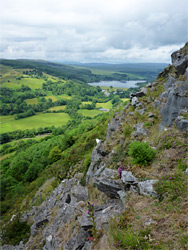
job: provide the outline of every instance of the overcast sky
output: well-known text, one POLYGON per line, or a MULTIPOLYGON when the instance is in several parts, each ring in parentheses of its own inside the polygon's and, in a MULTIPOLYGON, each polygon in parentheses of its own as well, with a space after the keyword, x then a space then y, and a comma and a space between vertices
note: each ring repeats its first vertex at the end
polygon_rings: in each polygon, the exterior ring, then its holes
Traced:
POLYGON ((20 58, 33 59, 41 59, 61 61, 94 62, 123 63, 130 62, 165 62, 170 63, 170 54, 184 45, 188 38, 188 0, 80 0, 0 0, 1 13, 0 16, 1 25, 0 34, 0 57, 14 59, 20 58))

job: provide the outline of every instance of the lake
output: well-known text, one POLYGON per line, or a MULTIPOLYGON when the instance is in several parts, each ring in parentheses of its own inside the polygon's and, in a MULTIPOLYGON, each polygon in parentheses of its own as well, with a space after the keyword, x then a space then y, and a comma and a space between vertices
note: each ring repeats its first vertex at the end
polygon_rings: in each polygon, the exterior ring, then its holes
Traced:
POLYGON ((124 88, 139 87, 135 84, 138 83, 142 83, 146 81, 140 80, 128 80, 124 82, 118 81, 104 81, 89 83, 87 84, 94 86, 100 86, 111 87, 109 86, 115 87, 124 88))

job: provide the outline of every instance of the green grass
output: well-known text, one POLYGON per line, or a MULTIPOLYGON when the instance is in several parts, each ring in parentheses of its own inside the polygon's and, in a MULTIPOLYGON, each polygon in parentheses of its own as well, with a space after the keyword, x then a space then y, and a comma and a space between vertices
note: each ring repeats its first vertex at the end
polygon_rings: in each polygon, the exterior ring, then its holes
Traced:
POLYGON ((77 113, 84 115, 85 116, 94 117, 99 114, 103 113, 103 111, 95 110, 91 110, 81 109, 77 111, 79 112, 77 113))
POLYGON ((52 107, 48 110, 53 111, 55 110, 56 111, 62 110, 65 110, 66 106, 67 105, 62 105, 64 106, 60 106, 52 107))
POLYGON ((37 89, 42 87, 42 85, 45 81, 44 79, 30 78, 31 77, 25 78, 20 79, 22 80, 16 80, 15 77, 12 81, 11 77, 8 77, 8 78, 10 82, 5 81, 3 82, 2 82, 1 86, 6 87, 12 88, 14 89, 21 88, 22 85, 25 85, 31 88, 32 89, 37 89))
POLYGON ((0 86, 3 87, 5 87, 15 89, 21 88, 21 84, 12 82, 3 82, 0 86))
POLYGON ((37 89, 42 87, 42 84, 46 81, 43 79, 32 78, 28 77, 29 78, 21 78, 23 79, 19 80, 20 86, 23 84, 28 86, 32 89, 37 89))
POLYGON ((72 97, 65 94, 56 96, 58 99, 72 99, 72 97))
MULTIPOLYGON (((112 109, 112 105, 111 101, 109 101, 105 103, 96 103, 96 107, 97 109, 100 108, 108 109, 112 109)), ((92 104, 93 103, 89 101, 87 102, 82 102, 82 105, 88 104, 92 104)))
POLYGON ((49 98, 52 99, 53 103, 54 102, 58 100, 57 97, 52 95, 53 96, 46 96, 45 99, 48 100, 49 98))
POLYGON ((32 104, 30 105, 34 104, 37 104, 38 103, 38 99, 37 98, 33 98, 31 99, 27 99, 25 100, 27 104, 32 104))
POLYGON ((121 98, 121 99, 123 102, 131 100, 128 98, 121 98))
POLYGON ((98 108, 111 109, 112 109, 112 105, 111 101, 109 101, 105 103, 96 103, 96 107, 98 108))
POLYGON ((186 194, 187 192, 187 176, 181 171, 176 171, 176 173, 172 174, 167 173, 169 172, 165 172, 166 170, 164 167, 164 174, 161 178, 155 185, 155 189, 157 192, 159 197, 159 201, 163 201, 164 199, 164 203, 165 205, 172 201, 175 206, 175 202, 177 202, 176 206, 181 203, 184 197, 182 197, 182 194, 186 194))
POLYGON ((12 120, 14 120, 15 115, 8 115, 6 116, 0 116, 0 121, 1 125, 2 123, 6 123, 12 120))
POLYGON ((92 102, 90 101, 86 102, 82 102, 83 105, 88 104, 92 104, 92 102))
POLYGON ((1 124, 1 133, 4 133, 13 131, 17 130, 34 129, 32 128, 36 129, 40 127, 44 127, 53 126, 57 127, 65 124, 70 120, 70 116, 68 114, 64 113, 46 113, 44 114, 40 114, 33 116, 17 120, 10 120, 6 122, 1 124))
MULTIPOLYGON (((23 72, 25 70, 31 70, 29 69, 12 69, 11 67, 0 65, 0 73, 2 76, 0 80, 0 87, 7 87, 15 89, 20 88, 22 84, 26 85, 33 89, 37 89, 42 87, 42 83, 43 83, 46 81, 42 78, 39 79, 34 77, 34 78, 27 76, 29 75, 24 75, 23 72), (16 79, 19 77, 23 77, 22 79, 18 80, 16 79)), ((56 82, 60 80, 58 77, 56 77, 43 73, 43 77, 44 76, 49 80, 53 82, 56 82)), ((64 85, 65 81, 61 79, 62 83, 61 85, 64 85)))

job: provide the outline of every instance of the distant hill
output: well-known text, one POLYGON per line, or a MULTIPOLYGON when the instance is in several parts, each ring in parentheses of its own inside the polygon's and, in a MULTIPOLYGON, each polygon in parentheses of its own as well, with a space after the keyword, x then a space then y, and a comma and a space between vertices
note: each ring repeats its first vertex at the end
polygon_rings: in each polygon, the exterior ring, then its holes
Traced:
POLYGON ((97 73, 98 70, 100 74, 101 73, 108 72, 113 72, 124 73, 128 74, 131 80, 132 73, 138 80, 138 77, 141 77, 147 80, 153 80, 157 77, 158 73, 162 71, 168 64, 164 63, 132 63, 118 64, 98 63, 74 63, 68 65, 75 66, 81 68, 88 69, 92 71, 92 73, 97 73))
POLYGON ((78 66, 86 68, 101 69, 113 70, 120 71, 120 72, 123 71, 131 72, 136 71, 155 71, 162 70, 169 64, 163 63, 133 63, 117 64, 99 63, 72 63, 68 65, 75 66, 73 65, 78 66))
POLYGON ((17 59, 18 60, 1 59, 0 61, 1 65, 10 66, 17 69, 25 69, 27 68, 36 69, 46 73, 54 76, 61 77, 64 79, 75 79, 80 80, 86 82, 91 82, 105 80, 135 80, 142 79, 152 81, 157 77, 158 73, 162 71, 163 68, 168 65, 164 63, 146 63, 124 64, 117 64, 95 63, 85 63, 65 64, 41 60, 37 60, 17 59))
POLYGON ((36 69, 43 72, 51 75, 54 76, 60 77, 64 79, 75 79, 80 80, 86 82, 88 82, 92 74, 90 70, 86 69, 77 69, 73 67, 66 65, 58 63, 54 63, 46 61, 40 60, 31 60, 21 59, 15 60, 1 59, 0 62, 1 64, 6 66, 10 66, 16 69, 28 69, 28 68, 32 69, 36 69))

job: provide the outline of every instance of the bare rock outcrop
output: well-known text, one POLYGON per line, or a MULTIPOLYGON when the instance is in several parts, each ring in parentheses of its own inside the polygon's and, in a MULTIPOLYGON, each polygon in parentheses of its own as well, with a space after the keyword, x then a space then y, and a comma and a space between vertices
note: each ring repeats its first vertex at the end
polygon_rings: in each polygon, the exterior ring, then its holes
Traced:
POLYGON ((126 194, 126 192, 130 190, 138 193, 139 194, 146 196, 150 196, 157 197, 157 195, 153 188, 153 184, 158 180, 149 180, 141 182, 130 172, 132 171, 122 171, 121 178, 118 178, 116 170, 108 169, 110 168, 105 168, 98 178, 95 179, 95 183, 97 187, 101 192, 105 193, 108 197, 113 198, 121 198, 121 194, 126 194))
POLYGON ((118 191, 120 191, 122 188, 120 180, 117 179, 117 171, 111 169, 105 168, 105 170, 101 173, 100 177, 96 178, 95 182, 98 189, 103 192, 108 196, 111 198, 119 198, 118 191))
POLYGON ((188 41, 183 48, 179 50, 174 52, 175 53, 172 53, 171 57, 172 61, 172 65, 175 66, 175 67, 177 71, 178 75, 182 75, 184 74, 186 69, 188 65, 188 41))
POLYGON ((188 83, 184 82, 181 82, 177 81, 175 87, 173 88, 169 91, 167 101, 164 108, 163 107, 161 111, 162 115, 162 125, 167 126, 168 126, 172 125, 175 120, 179 115, 181 110, 183 109, 187 109, 188 103, 188 95, 187 97, 188 89, 188 83))
POLYGON ((87 172, 86 179, 86 184, 88 184, 90 183, 93 176, 98 170, 105 167, 105 163, 102 160, 105 156, 109 154, 109 152, 104 149, 104 143, 103 141, 99 141, 95 148, 93 149, 91 159, 91 163, 87 172))
POLYGON ((106 140, 109 140, 111 136, 112 136, 114 132, 118 131, 122 124, 121 115, 120 117, 118 113, 115 113, 113 119, 111 119, 108 125, 106 140))
POLYGON ((186 44, 183 48, 178 51, 175 52, 171 55, 172 61, 173 66, 175 67, 177 71, 177 76, 186 74, 185 75, 185 80, 181 80, 181 81, 170 76, 169 77, 165 84, 166 93, 165 91, 160 97, 160 99, 166 98, 167 100, 165 106, 161 109, 162 119, 161 127, 174 125, 174 121, 176 126, 176 127, 181 130, 188 130, 188 121, 184 116, 183 118, 181 114, 183 109, 185 112, 183 113, 188 113, 188 81, 187 77, 188 57, 188 43, 186 43, 186 44))

